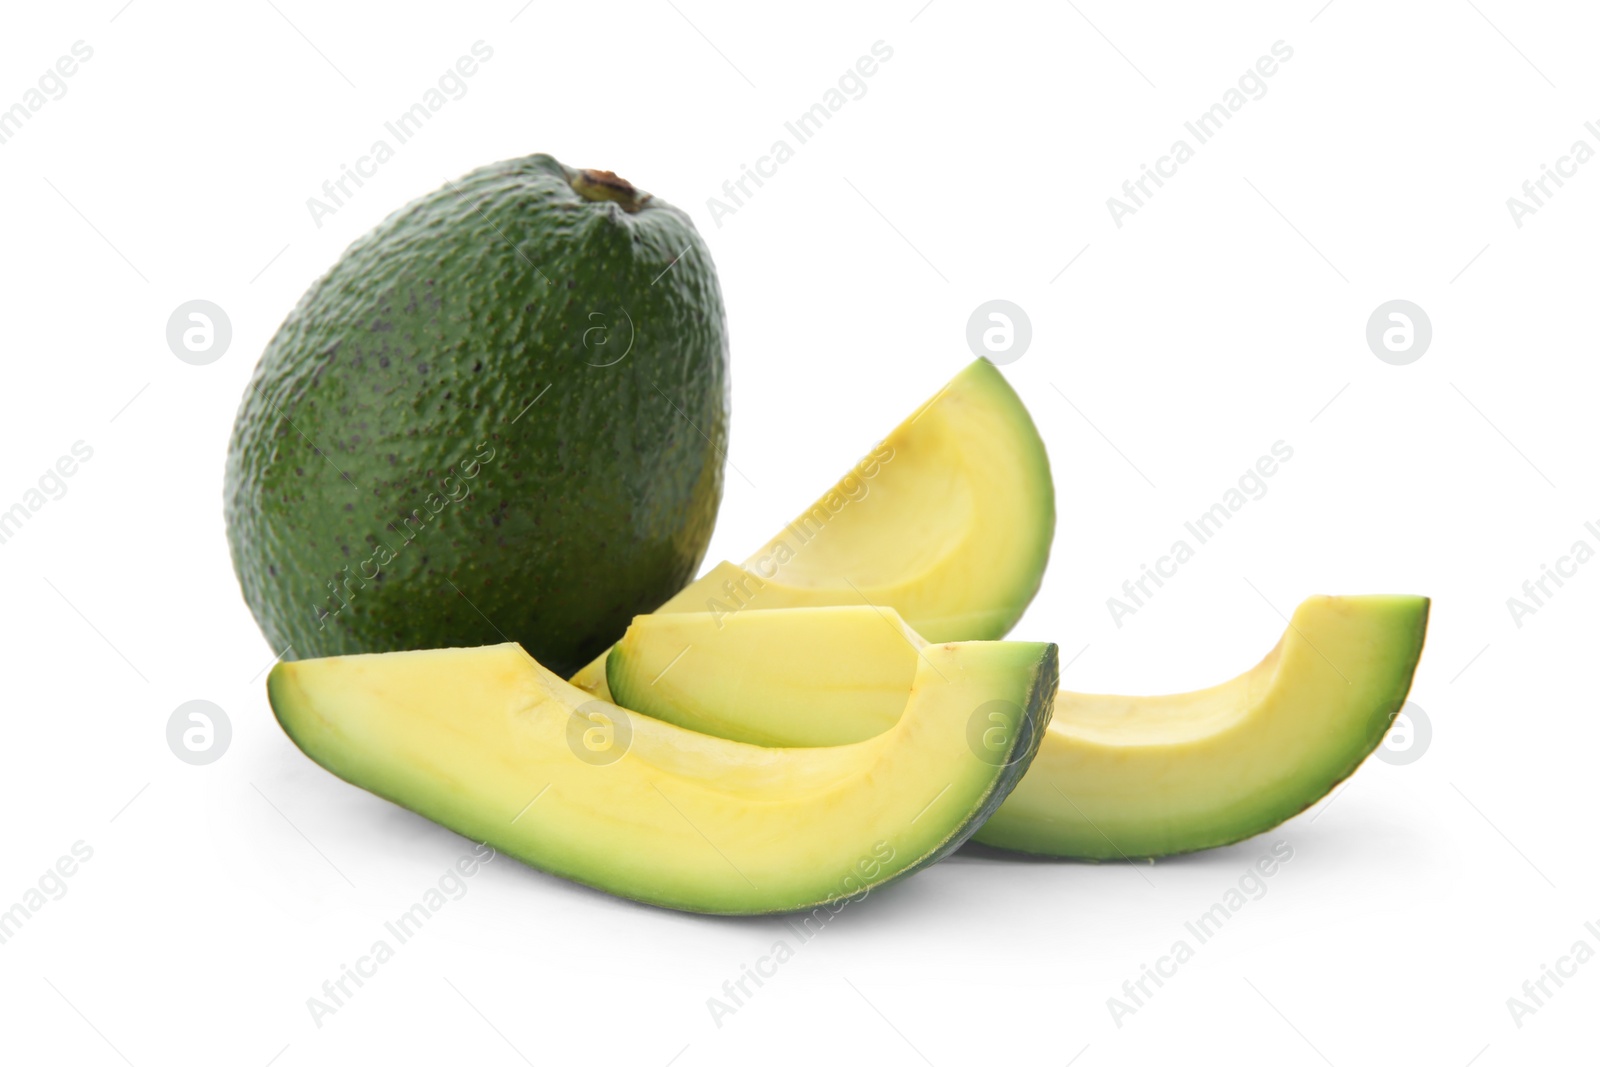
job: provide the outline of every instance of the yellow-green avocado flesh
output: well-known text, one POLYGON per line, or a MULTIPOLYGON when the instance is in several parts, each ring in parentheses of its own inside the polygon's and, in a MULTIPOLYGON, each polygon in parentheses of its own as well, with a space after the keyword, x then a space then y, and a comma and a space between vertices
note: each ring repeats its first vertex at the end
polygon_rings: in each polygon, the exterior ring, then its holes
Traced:
MULTIPOLYGON (((702 611, 725 615, 750 610, 871 603, 892 607, 929 642, 995 640, 1010 630, 1040 587, 1055 525, 1054 488, 1042 439, 1019 397, 993 363, 975 360, 901 424, 833 487, 743 564, 721 563, 655 610, 659 613, 702 611)), ((574 684, 596 696, 607 697, 604 654, 571 678, 574 684)))
POLYGON ((540 869, 635 900, 698 913, 745 914, 802 911, 861 894, 930 864, 960 845, 1008 795, 1031 759, 1051 710, 1058 668, 1055 645, 987 641, 927 647, 897 721, 875 737, 838 747, 773 749, 698 734, 594 699, 534 662, 518 644, 360 655, 279 663, 268 678, 271 706, 289 737, 312 759, 345 780, 540 869), (997 725, 988 750, 970 743, 969 726, 978 710, 997 725))
MULTIPOLYGON (((974 838, 993 846, 1042 855, 1100 860, 1157 857, 1232 843, 1270 829, 1316 802, 1355 770, 1381 741, 1406 699, 1424 641, 1430 601, 1414 596, 1314 597, 1302 602, 1278 645, 1255 668, 1213 688, 1173 695, 1136 697, 1061 692, 1039 753, 1020 785, 974 838)), ((895 723, 926 643, 886 609, 838 608, 744 613, 721 620, 702 614, 640 616, 609 657, 610 689, 624 706, 706 733, 771 745, 856 744, 895 723)))

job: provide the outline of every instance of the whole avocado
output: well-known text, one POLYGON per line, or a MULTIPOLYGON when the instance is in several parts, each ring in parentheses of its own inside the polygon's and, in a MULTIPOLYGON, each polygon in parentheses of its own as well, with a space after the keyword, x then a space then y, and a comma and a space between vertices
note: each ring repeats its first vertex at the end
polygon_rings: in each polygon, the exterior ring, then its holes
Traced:
POLYGON ((516 641, 545 666, 567 676, 620 636, 634 615, 651 611, 695 576, 720 506, 729 409, 727 323, 710 253, 687 215, 609 172, 574 170, 543 154, 483 167, 398 211, 353 245, 303 297, 268 345, 245 393, 232 436, 226 469, 225 510, 232 558, 244 597, 274 650, 286 659, 516 641))

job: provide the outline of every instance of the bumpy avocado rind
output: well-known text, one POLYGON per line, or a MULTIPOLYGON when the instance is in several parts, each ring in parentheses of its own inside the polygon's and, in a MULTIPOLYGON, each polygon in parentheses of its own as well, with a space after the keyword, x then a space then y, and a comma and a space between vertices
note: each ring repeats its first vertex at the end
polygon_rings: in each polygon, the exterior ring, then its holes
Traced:
POLYGON ((577 171, 537 154, 484 167, 403 208, 351 246, 290 313, 264 352, 240 407, 226 463, 225 508, 232 557, 244 596, 270 643, 285 659, 515 641, 561 673, 573 671, 619 637, 634 614, 651 611, 695 576, 719 507, 729 412, 727 334, 721 293, 708 251, 686 214, 607 172, 577 171))

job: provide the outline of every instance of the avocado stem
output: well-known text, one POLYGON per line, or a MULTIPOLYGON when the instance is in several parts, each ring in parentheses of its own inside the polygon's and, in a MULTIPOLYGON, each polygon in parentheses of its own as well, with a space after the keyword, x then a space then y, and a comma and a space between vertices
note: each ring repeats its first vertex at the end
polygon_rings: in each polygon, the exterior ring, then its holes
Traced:
POLYGON ((637 212, 651 198, 651 194, 638 189, 625 179, 608 170, 584 169, 569 173, 569 182, 574 190, 585 199, 595 202, 614 202, 630 213, 637 212))

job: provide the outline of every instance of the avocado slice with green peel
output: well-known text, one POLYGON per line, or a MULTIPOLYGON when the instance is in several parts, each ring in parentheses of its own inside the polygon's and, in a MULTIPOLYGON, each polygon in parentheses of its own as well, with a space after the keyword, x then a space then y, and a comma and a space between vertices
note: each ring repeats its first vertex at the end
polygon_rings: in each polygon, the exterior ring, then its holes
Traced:
MULTIPOLYGON (((842 479, 740 566, 723 563, 664 603, 657 612, 700 611, 726 618, 748 610, 871 603, 892 607, 930 642, 995 640, 1007 634, 1040 587, 1054 533, 1055 499, 1048 459, 1036 427, 1017 394, 992 362, 979 358, 909 416, 842 479)), ((578 687, 606 696, 604 653, 571 679, 578 687)))
MULTIPOLYGON (((1038 756, 1020 785, 974 837, 981 843, 1040 855, 1098 860, 1156 857, 1228 844, 1270 829, 1324 797, 1378 746, 1404 703, 1423 647, 1430 601, 1416 596, 1316 596, 1301 603, 1277 646, 1253 669, 1217 686, 1185 694, 1133 697, 1060 692, 1038 756)), ((608 659, 609 688, 618 704, 711 735, 773 746, 858 744, 897 723, 921 659, 936 650, 888 608, 842 607, 745 612, 720 620, 707 613, 650 615, 637 618, 608 659)))
POLYGON ((269 700, 284 730, 307 755, 337 776, 542 870, 643 902, 688 911, 731 915, 805 911, 864 894, 932 863, 957 847, 994 811, 1022 776, 1048 720, 1057 678, 1056 646, 1002 641, 932 646, 920 660, 897 722, 860 743, 835 747, 775 749, 710 737, 596 700, 544 668, 516 644, 337 657, 279 663, 269 675, 269 700), (988 731, 986 748, 970 741, 975 715, 988 731))
POLYGON ((633 615, 654 609, 696 575, 721 501, 729 412, 727 331, 721 292, 708 250, 687 214, 610 172, 572 169, 543 154, 481 168, 406 206, 352 245, 291 311, 265 350, 238 412, 226 466, 225 511, 233 561, 244 596, 267 638, 286 659, 515 641, 562 673, 576 669, 612 643, 633 615))

